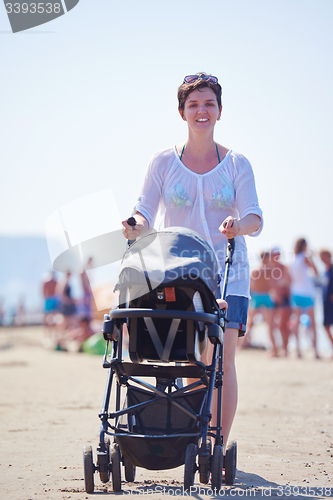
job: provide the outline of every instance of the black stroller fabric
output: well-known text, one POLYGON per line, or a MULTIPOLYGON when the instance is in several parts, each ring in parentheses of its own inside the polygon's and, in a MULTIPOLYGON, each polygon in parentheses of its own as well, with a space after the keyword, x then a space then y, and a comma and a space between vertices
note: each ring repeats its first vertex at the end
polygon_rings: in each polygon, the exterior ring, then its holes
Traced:
MULTIPOLYGON (((127 405, 130 407, 144 402, 151 401, 149 405, 137 409, 127 416, 127 425, 122 423, 125 419, 121 419, 120 430, 130 431, 135 434, 145 434, 145 438, 126 435, 118 436, 117 440, 123 454, 135 465, 152 470, 159 470, 177 467, 184 463, 184 455, 187 444, 198 442, 200 430, 198 421, 185 413, 165 398, 161 398, 151 392, 135 387, 128 387, 127 398, 127 405), (195 436, 186 436, 186 434, 198 434, 195 436), (184 434, 178 437, 174 434, 184 434)), ((200 414, 207 394, 206 388, 174 396, 175 400, 194 414, 200 414)))
POLYGON ((218 263, 214 252, 207 242, 194 231, 179 227, 171 227, 158 232, 152 232, 137 240, 132 244, 125 254, 122 263, 118 286, 120 290, 120 306, 124 305, 127 301, 135 299, 160 286, 180 285, 190 281, 197 282, 198 278, 210 292, 215 295, 217 284, 218 263), (125 290, 129 288, 130 297, 126 296, 125 290))

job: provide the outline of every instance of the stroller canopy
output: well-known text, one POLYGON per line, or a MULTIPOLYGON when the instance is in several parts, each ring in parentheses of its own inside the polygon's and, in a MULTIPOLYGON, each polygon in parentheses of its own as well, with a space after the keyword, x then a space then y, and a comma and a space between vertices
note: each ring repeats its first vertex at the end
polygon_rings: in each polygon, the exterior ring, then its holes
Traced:
POLYGON ((120 272, 118 285, 120 289, 136 287, 135 296, 138 297, 160 286, 172 286, 199 279, 204 283, 214 296, 217 288, 218 263, 214 252, 207 242, 196 232, 183 227, 171 227, 158 232, 154 230, 136 241, 131 245, 124 255, 120 272))

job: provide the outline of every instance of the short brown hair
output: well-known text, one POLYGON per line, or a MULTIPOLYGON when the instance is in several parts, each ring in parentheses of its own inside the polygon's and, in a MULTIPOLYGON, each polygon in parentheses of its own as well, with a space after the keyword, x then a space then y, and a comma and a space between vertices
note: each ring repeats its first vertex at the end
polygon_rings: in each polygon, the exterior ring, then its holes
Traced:
POLYGON ((179 86, 178 91, 178 110, 183 112, 186 100, 190 93, 196 90, 207 87, 212 89, 216 96, 218 107, 221 108, 222 104, 222 88, 219 83, 213 83, 204 79, 202 79, 199 77, 208 76, 205 72, 195 73, 199 78, 192 83, 188 83, 184 82, 179 86))
POLYGON ((330 258, 331 260, 332 256, 332 255, 330 251, 326 249, 322 249, 321 251, 320 249, 320 258, 323 254, 324 255, 330 258))

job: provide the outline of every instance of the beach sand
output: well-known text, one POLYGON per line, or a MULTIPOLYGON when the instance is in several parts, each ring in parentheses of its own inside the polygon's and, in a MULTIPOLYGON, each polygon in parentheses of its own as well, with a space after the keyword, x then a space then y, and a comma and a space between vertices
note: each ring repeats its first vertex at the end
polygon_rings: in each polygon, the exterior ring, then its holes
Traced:
MULTIPOLYGON (((83 445, 91 444, 96 458, 99 433, 98 413, 101 409, 107 373, 102 367, 102 357, 49 350, 42 347, 43 332, 41 327, 0 329, 0 380, 1 386, 0 413, 1 451, 0 470, 1 498, 8 500, 28 499, 88 499, 94 497, 84 491, 82 452, 83 445)), ((198 499, 213 497, 290 498, 326 498, 333 495, 333 362, 327 360, 314 360, 310 351, 301 361, 292 355, 287 359, 269 359, 266 351, 258 349, 246 349, 237 354, 237 364, 239 387, 239 403, 231 438, 238 441, 238 465, 235 485, 231 487, 224 486, 216 496, 208 485, 200 485, 198 474, 191 495, 198 499)), ((123 482, 123 491, 116 495, 131 495, 157 499, 169 496, 186 497, 188 493, 183 491, 183 467, 167 471, 148 471, 138 468, 134 484, 123 482)), ((95 473, 95 497, 103 500, 114 496, 111 483, 103 485, 95 473)))

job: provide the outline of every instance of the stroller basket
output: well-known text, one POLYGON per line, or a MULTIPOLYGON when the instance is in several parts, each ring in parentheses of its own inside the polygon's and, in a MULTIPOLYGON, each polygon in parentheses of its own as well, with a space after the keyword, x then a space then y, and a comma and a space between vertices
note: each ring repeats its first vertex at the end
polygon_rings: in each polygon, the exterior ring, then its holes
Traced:
POLYGON ((174 395, 174 399, 191 413, 188 414, 173 404, 166 398, 162 398, 155 394, 140 388, 129 386, 126 399, 128 407, 134 408, 129 414, 121 418, 115 435, 123 455, 133 464, 151 470, 157 470, 173 468, 183 464, 186 447, 189 443, 197 444, 200 434, 200 414, 206 399, 207 391, 203 389, 174 395), (134 406, 149 402, 150 404, 139 406, 136 410, 134 406), (126 416, 127 422, 123 423, 125 419, 126 416))

